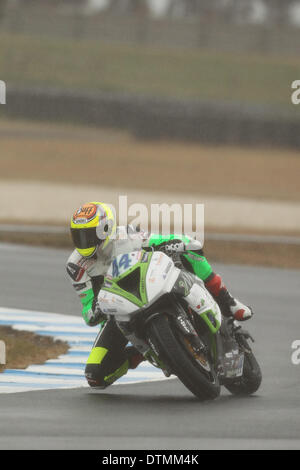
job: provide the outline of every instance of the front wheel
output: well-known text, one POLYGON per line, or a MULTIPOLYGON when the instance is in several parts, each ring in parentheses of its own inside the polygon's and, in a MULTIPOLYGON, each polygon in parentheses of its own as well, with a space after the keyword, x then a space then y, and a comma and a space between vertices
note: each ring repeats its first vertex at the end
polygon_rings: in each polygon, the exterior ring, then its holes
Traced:
POLYGON ((220 393, 220 385, 216 374, 207 357, 196 352, 186 336, 174 326, 167 315, 162 314, 154 318, 151 322, 148 329, 149 338, 151 339, 157 349, 162 360, 187 388, 196 396, 202 400, 214 399, 218 397, 220 393))

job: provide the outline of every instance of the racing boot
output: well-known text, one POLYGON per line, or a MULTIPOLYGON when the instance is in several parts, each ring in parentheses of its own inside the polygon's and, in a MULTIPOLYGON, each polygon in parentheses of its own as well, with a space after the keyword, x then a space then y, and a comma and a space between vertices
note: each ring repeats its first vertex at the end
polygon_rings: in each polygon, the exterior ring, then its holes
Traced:
POLYGON ((212 295, 218 304, 221 310, 222 314, 226 317, 232 317, 238 321, 244 321, 252 318, 253 312, 251 308, 243 304, 238 300, 231 295, 223 283, 222 278, 218 274, 212 273, 209 277, 205 282, 205 286, 212 295))

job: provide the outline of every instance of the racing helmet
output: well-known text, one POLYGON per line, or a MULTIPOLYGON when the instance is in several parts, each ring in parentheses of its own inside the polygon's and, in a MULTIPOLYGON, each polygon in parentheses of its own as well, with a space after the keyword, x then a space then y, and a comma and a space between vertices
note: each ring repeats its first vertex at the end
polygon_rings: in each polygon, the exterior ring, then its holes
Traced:
POLYGON ((76 249, 81 255, 88 258, 94 255, 99 247, 103 250, 112 238, 116 231, 116 221, 114 211, 107 205, 100 202, 89 202, 79 207, 74 213, 71 219, 70 229, 71 231, 71 236, 76 249))

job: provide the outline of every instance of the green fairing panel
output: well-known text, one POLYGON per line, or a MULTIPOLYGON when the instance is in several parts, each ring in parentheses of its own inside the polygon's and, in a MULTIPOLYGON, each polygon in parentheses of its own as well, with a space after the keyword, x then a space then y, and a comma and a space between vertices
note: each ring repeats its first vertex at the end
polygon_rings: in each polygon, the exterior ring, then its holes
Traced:
MULTIPOLYGON (((207 260, 204 256, 190 250, 187 250, 183 255, 185 259, 189 262, 193 271, 196 276, 203 280, 207 279, 209 275, 213 272, 211 267, 207 260)), ((170 241, 175 239, 181 240, 187 245, 191 240, 191 238, 185 235, 172 234, 164 236, 155 234, 151 234, 149 241, 149 246, 158 246, 162 243, 170 241)))
POLYGON ((145 282, 147 272, 152 255, 152 253, 147 253, 147 262, 140 261, 121 275, 112 279, 109 279, 110 287, 106 286, 105 281, 102 290, 104 290, 115 294, 121 296, 125 298, 139 307, 143 306, 148 302, 146 288, 146 280, 145 282), (136 269, 140 269, 140 283, 139 287, 140 299, 133 294, 121 288, 118 284, 118 282, 125 278, 130 274, 136 270, 136 269))

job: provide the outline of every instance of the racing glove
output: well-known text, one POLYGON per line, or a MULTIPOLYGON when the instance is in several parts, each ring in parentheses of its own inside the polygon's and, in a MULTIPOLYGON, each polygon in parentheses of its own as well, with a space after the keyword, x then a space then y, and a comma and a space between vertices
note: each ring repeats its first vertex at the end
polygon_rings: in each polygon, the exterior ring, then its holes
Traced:
POLYGON ((86 319, 85 317, 86 323, 90 326, 95 326, 101 323, 107 319, 106 316, 101 310, 98 303, 97 299, 94 299, 92 309, 91 309, 87 312, 86 313, 86 319))
POLYGON ((154 247, 155 250, 165 252, 167 255, 171 255, 175 253, 180 253, 184 251, 185 249, 185 245, 183 241, 179 239, 173 239, 162 243, 154 247))
POLYGON ((183 241, 179 239, 173 239, 165 242, 160 243, 159 245, 153 246, 151 247, 156 251, 161 251, 163 252, 172 259, 176 267, 181 268, 182 268, 182 264, 181 255, 184 250, 185 252, 185 245, 183 241))

